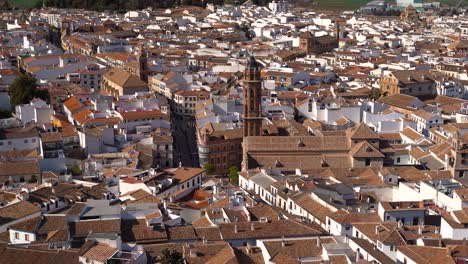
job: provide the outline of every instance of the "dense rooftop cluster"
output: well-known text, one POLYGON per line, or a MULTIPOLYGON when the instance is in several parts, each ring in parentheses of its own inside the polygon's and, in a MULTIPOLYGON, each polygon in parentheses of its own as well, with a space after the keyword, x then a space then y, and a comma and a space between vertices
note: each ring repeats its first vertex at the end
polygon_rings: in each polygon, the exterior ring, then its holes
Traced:
POLYGON ((418 1, 373 1, 354 12, 318 11, 281 0, 261 7, 247 1, 241 5, 178 6, 174 8, 134 10, 125 13, 51 8, 0 12, 0 263, 335 263, 464 263, 468 261, 468 61, 468 17, 462 4, 440 16, 443 4, 418 1))

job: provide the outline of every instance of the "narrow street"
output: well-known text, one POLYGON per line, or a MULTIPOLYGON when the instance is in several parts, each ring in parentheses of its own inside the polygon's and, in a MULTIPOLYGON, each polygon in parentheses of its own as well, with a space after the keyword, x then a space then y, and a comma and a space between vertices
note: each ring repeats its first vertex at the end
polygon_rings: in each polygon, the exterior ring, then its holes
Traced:
POLYGON ((183 166, 194 167, 199 167, 198 151, 194 123, 193 121, 189 121, 182 118, 180 116, 174 115, 172 120, 174 135, 174 144, 175 150, 174 155, 175 165, 178 166, 181 161, 183 166))

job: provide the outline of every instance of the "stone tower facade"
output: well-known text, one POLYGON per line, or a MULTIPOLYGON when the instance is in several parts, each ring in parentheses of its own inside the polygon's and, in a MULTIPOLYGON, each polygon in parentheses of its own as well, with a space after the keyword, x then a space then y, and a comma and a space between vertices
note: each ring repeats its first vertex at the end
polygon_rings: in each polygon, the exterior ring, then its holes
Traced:
POLYGON ((260 66, 254 57, 250 57, 244 73, 243 88, 244 99, 243 106, 243 137, 252 136, 260 136, 260 132, 262 123, 261 108, 261 85, 260 66))
POLYGON ((243 105, 243 145, 242 168, 243 171, 249 169, 248 162, 249 158, 246 149, 246 138, 252 136, 260 136, 261 134, 262 119, 261 104, 261 77, 260 72, 261 68, 259 63, 258 63, 253 56, 249 58, 244 74, 243 87, 244 100, 243 105))
POLYGON ((148 74, 149 70, 148 65, 148 61, 147 52, 144 46, 142 45, 141 45, 138 50, 137 61, 138 66, 137 67, 137 74, 142 81, 147 82, 148 80, 148 74))

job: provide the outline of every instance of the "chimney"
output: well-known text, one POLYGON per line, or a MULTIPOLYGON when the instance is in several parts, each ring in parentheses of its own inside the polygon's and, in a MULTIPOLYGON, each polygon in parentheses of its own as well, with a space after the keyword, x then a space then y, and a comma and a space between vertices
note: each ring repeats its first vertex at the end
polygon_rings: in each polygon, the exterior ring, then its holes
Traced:
POLYGON ((249 243, 247 243, 247 247, 246 248, 247 254, 250 254, 252 249, 251 248, 251 244, 249 243))
POLYGON ((377 224, 375 227, 375 233, 378 234, 379 234, 380 228, 379 224, 378 226, 377 224))
POLYGON ((359 253, 360 252, 356 251, 356 261, 354 262, 359 263, 360 255, 359 257, 359 253))
POLYGON ((435 227, 434 233, 437 234, 439 234, 440 230, 439 231, 439 227, 435 227))
POLYGON ((321 243, 319 238, 317 236, 316 243, 317 247, 321 247, 321 243))
POLYGON ((163 201, 163 206, 165 211, 167 211, 167 198, 164 198, 163 201))
POLYGON ((398 222, 398 228, 402 228, 403 227, 403 223, 400 219, 398 222))
POLYGON ((281 247, 284 248, 286 246, 284 238, 283 238, 281 242, 281 247))
POLYGON ((196 258, 197 256, 197 254, 194 250, 190 249, 190 253, 188 254, 190 254, 190 258, 196 258))
POLYGON ((236 225, 235 223, 234 228, 234 233, 238 233, 237 223, 236 225))
POLYGON ((423 232, 423 227, 424 226, 420 225, 418 227, 418 234, 420 234, 420 236, 423 232))
POLYGON ((255 231, 255 228, 253 223, 252 222, 250 228, 251 226, 250 230, 251 228, 251 231, 255 231))

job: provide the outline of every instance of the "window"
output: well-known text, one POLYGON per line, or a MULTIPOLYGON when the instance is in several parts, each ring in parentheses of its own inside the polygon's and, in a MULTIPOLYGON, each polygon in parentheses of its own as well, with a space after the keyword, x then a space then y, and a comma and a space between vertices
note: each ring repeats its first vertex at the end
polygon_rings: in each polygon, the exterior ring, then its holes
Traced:
POLYGON ((19 233, 17 232, 15 232, 15 239, 19 239, 19 233))
POLYGON ((371 163, 371 159, 370 158, 366 158, 365 162, 365 166, 370 166, 371 163))
POLYGON ((28 241, 29 241, 29 234, 25 234, 25 240, 28 241))
POLYGON ((24 143, 28 143, 28 140, 26 139, 25 138, 24 143))
POLYGON ((398 156, 396 162, 399 163, 401 162, 401 158, 399 157, 398 156))

